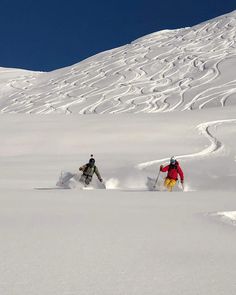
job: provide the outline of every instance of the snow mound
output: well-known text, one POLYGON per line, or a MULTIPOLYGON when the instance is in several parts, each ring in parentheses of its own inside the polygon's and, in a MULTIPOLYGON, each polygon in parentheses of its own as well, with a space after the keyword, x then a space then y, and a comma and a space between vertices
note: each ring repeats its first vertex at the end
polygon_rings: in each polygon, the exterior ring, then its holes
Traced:
POLYGON ((116 178, 112 178, 108 179, 105 183, 106 187, 106 189, 118 189, 119 187, 119 180, 116 178))
MULTIPOLYGON (((56 186, 61 188, 68 189, 72 189, 77 187, 79 183, 78 181, 79 179, 77 174, 75 173, 70 172, 62 171, 56 184, 56 186)), ((81 184, 80 186, 82 187, 81 184)))
POLYGON ((232 223, 230 224, 236 225, 236 211, 228 211, 224 212, 218 212, 217 215, 218 216, 222 219, 220 220, 222 220, 227 223, 232 223))

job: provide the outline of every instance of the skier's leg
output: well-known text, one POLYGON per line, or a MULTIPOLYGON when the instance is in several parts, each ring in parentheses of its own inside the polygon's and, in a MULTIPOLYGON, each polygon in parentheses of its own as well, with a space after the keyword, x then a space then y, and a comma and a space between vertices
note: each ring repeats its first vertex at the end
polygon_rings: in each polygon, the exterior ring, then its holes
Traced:
POLYGON ((87 176, 85 180, 85 184, 88 185, 89 185, 92 179, 92 177, 91 176, 87 176))
POLYGON ((169 190, 167 191, 171 192, 176 183, 176 180, 172 179, 166 178, 164 184, 164 186, 169 190))
POLYGON ((176 180, 172 179, 171 179, 169 183, 169 191, 172 191, 176 183, 176 180))
POLYGON ((169 191, 169 187, 170 179, 169 178, 166 178, 164 184, 164 185, 169 191))
POLYGON ((84 184, 86 180, 86 176, 82 174, 79 180, 79 183, 80 181, 83 185, 84 184))

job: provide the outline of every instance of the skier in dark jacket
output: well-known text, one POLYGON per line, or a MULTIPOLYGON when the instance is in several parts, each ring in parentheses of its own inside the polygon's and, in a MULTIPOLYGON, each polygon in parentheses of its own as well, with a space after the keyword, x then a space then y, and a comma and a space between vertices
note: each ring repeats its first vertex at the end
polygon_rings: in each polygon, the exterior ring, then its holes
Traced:
POLYGON ((102 182, 103 181, 100 174, 98 169, 95 165, 95 158, 94 160, 93 155, 90 156, 93 158, 90 158, 89 163, 86 164, 80 167, 79 170, 83 172, 79 181, 87 185, 89 185, 92 180, 92 179, 94 172, 97 176, 100 182, 102 182))
POLYGON ((167 176, 164 183, 164 186, 171 192, 176 183, 176 182, 178 179, 178 174, 179 176, 183 187, 184 179, 184 175, 182 170, 178 162, 175 158, 176 157, 172 157, 170 160, 170 164, 164 167, 163 166, 162 164, 160 167, 160 171, 163 172, 167 172, 167 176))

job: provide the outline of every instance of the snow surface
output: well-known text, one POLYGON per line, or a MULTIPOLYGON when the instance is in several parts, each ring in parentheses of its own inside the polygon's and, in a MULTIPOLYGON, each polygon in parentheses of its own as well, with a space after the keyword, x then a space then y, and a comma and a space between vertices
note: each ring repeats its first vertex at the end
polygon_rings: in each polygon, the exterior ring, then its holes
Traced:
POLYGON ((143 37, 129 45, 100 54, 73 66, 49 73, 37 73, 14 69, 0 69, 0 122, 0 230, 0 294, 7 295, 70 295, 74 294, 87 295, 195 295, 199 294, 216 295, 233 295, 236 291, 235 231, 236 219, 236 137, 235 22, 236 12, 232 13, 194 27, 172 31, 167 30, 143 37), (95 176, 90 190, 82 190, 75 186, 71 189, 62 189, 56 185, 62 171, 78 174, 78 168, 87 161, 92 152, 95 156, 97 165, 106 184, 107 190, 101 189, 95 176), (147 179, 155 181, 160 165, 167 163, 173 154, 178 159, 185 174, 184 193, 178 184, 172 193, 164 192, 162 185, 165 174, 161 174, 157 186, 161 191, 150 191, 147 179), (98 113, 104 115, 76 115, 98 113))
MULTIPOLYGON (((4 88, 0 90, 0 112, 15 113, 67 113, 86 114, 121 113, 125 112, 138 113, 153 113, 166 111, 198 109, 220 106, 235 105, 236 97, 236 81, 235 77, 236 57, 236 10, 234 12, 190 28, 174 30, 166 30, 146 36, 135 41, 128 45, 101 53, 75 65, 48 73, 21 72, 17 77, 15 70, 7 75, 8 79, 5 83, 4 88)), ((3 73, 0 72, 0 77, 5 75, 5 69, 2 69, 3 73)))
POLYGON ((236 212, 234 211, 230 212, 220 212, 216 214, 224 218, 228 221, 234 222, 235 224, 236 220, 236 212))

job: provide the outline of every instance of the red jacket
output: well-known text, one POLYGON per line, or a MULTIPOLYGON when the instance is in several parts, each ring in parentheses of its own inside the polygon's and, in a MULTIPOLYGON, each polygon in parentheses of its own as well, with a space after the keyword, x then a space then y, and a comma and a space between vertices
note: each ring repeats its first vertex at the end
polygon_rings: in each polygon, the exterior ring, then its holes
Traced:
POLYGON ((172 165, 171 164, 161 168, 161 172, 167 172, 168 170, 167 177, 167 178, 177 180, 178 178, 178 173, 182 182, 184 179, 184 175, 182 170, 178 162, 176 160, 176 164, 172 165))

